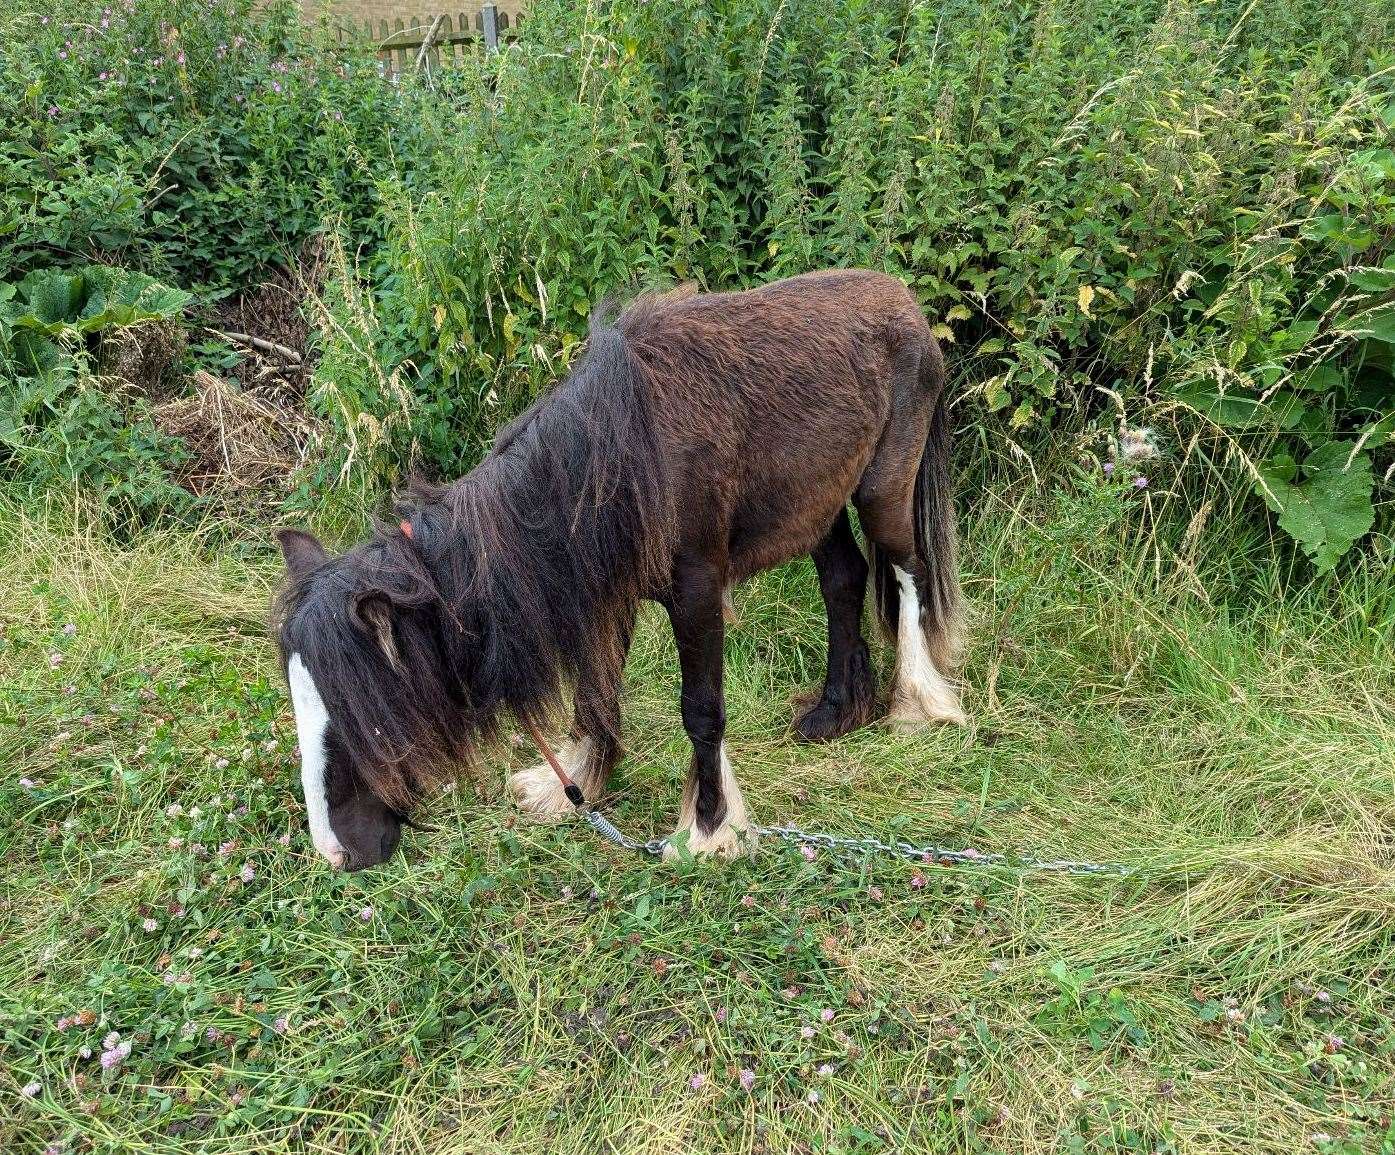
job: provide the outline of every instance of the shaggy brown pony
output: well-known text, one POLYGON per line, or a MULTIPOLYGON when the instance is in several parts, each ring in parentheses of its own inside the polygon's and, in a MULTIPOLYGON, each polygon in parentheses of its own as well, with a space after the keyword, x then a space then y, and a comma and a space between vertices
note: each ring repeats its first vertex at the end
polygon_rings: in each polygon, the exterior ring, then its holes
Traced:
MULTIPOLYGON (((879 272, 815 272, 736 294, 677 293, 638 299, 616 318, 593 316, 587 352, 566 380, 500 432, 492 451, 472 473, 446 486, 415 490, 401 520, 380 526, 370 541, 337 558, 300 530, 279 534, 291 581, 281 600, 279 640, 297 720, 306 802, 315 845, 333 864, 354 869, 385 860, 397 845, 404 817, 431 786, 450 776, 511 713, 534 727, 547 724, 573 690, 573 726, 559 757, 588 799, 598 797, 620 752, 619 684, 640 600, 664 605, 675 635, 682 674, 681 713, 694 750, 677 829, 691 854, 735 854, 751 823, 724 744, 723 656, 724 606, 732 584, 806 552, 813 556, 828 615, 828 669, 822 694, 795 723, 805 740, 831 739, 875 718, 878 689, 860 623, 868 570, 846 510, 851 499, 869 543, 879 611, 899 650, 889 716, 901 724, 964 720, 949 674, 956 643, 958 596, 943 359, 906 285, 879 272)), ((550 819, 571 810, 559 781, 545 764, 512 775, 513 796, 533 816, 550 819)))

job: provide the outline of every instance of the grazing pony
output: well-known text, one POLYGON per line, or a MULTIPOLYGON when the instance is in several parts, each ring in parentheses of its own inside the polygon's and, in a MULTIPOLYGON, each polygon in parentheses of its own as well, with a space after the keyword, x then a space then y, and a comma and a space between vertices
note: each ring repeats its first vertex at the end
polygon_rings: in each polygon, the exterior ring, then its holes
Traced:
MULTIPOLYGON (((286 530, 279 537, 290 579, 279 606, 279 642, 295 714, 310 829, 318 851, 337 866, 355 870, 389 858, 414 803, 471 758, 510 713, 535 729, 555 717, 572 689, 573 725, 558 757, 588 799, 598 797, 620 752, 620 681, 641 598, 662 603, 672 624, 682 671, 681 714, 694 751, 677 827, 693 855, 734 855, 751 823, 724 741, 723 617, 732 584, 801 554, 812 553, 828 615, 827 677, 820 696, 795 723, 805 740, 831 739, 875 719, 879 694, 860 620, 869 572, 846 510, 851 499, 870 547, 876 606, 899 651, 889 713, 896 723, 964 722, 951 679, 959 606, 943 358, 907 286, 883 273, 851 270, 811 273, 745 292, 643 296, 616 317, 593 316, 587 351, 564 382, 503 429, 481 465, 449 486, 415 488, 399 520, 379 527, 370 541, 334 558, 308 533, 286 530)), ((558 777, 546 763, 511 775, 511 793, 527 813, 548 820, 572 809, 558 777)))

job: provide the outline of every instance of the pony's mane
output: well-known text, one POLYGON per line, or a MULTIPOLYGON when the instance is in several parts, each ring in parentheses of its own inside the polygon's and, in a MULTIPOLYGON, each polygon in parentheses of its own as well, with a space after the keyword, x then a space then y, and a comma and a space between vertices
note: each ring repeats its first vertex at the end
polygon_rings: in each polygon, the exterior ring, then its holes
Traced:
POLYGON ((621 666, 638 599, 666 585, 675 529, 666 458, 656 430, 647 378, 625 337, 625 329, 662 306, 663 298, 641 298, 614 322, 593 313, 587 351, 564 382, 500 431, 493 450, 472 473, 446 486, 413 485, 399 514, 410 520, 410 538, 396 520, 380 523, 369 541, 291 584, 280 602, 282 656, 300 652, 370 788, 387 803, 405 811, 428 787, 473 764, 480 743, 496 737, 503 709, 540 726, 559 715, 568 686, 621 666))

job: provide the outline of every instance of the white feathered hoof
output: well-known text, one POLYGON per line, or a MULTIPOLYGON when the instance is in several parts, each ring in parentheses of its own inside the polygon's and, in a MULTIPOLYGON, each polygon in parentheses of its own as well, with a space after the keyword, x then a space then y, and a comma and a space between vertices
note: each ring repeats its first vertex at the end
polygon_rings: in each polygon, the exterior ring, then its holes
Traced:
POLYGON ((752 822, 723 744, 720 750, 721 788, 726 807, 722 822, 710 832, 703 832, 698 825, 695 807, 696 790, 691 780, 685 789, 678 825, 664 849, 663 856, 666 862, 681 862, 686 855, 696 859, 731 859, 754 856, 758 840, 751 830, 752 822), (674 843, 675 839, 683 843, 683 852, 674 843))
MULTIPOLYGON (((540 822, 557 822, 572 814, 575 808, 567 797, 560 780, 549 764, 545 762, 511 774, 508 786, 518 807, 533 820, 540 822)), ((557 752, 558 759, 570 777, 585 791, 591 753, 591 739, 583 739, 564 742, 557 752)))
POLYGON ((532 819, 542 822, 556 822, 567 816, 574 808, 568 799, 560 782, 549 765, 541 764, 513 773, 509 779, 509 788, 518 807, 532 819))
POLYGON ((969 723, 955 692, 948 684, 942 683, 933 693, 925 693, 918 687, 910 691, 898 684, 886 720, 894 726, 909 729, 945 724, 965 726, 969 723))
POLYGON ((967 725, 967 718, 961 706, 956 688, 934 663, 920 622, 920 609, 915 585, 910 575, 898 567, 893 567, 900 589, 900 615, 898 625, 896 672, 888 721, 895 726, 917 728, 932 724, 967 725))

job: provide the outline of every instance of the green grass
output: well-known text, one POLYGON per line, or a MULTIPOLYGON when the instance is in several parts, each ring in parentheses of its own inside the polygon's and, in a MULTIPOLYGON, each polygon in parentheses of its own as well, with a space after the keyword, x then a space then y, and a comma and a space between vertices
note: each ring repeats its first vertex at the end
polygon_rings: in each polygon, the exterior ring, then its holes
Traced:
MULTIPOLYGON (((755 862, 677 871, 611 848, 577 825, 541 829, 519 821, 502 795, 504 764, 531 755, 521 748, 431 807, 438 833, 408 835, 406 853, 384 869, 338 877, 312 854, 297 797, 291 720, 262 620, 279 571, 262 537, 153 533, 122 545, 86 519, 0 507, 0 808, 0 1149, 129 1151, 642 1152, 1195 1152, 1392 1151, 1395 878, 1395 674, 1390 631, 1395 585, 1377 554, 1339 579, 1308 585, 1256 540, 1214 530, 1161 533, 1172 497, 1077 476, 1052 498, 984 495, 963 530, 974 639, 965 675, 973 729, 905 735, 874 727, 828 747, 799 747, 787 735, 794 698, 822 675, 822 620, 808 564, 785 567, 743 589, 728 646, 729 747, 758 820, 1131 865, 1128 879, 942 868, 765 846, 755 862), (105 1078, 95 1056, 109 1030, 133 1043, 129 1058, 105 1078), (54 1023, 86 1009, 96 1021, 58 1032, 54 1023)), ((629 833, 650 836, 672 825, 686 758, 671 637, 650 614, 632 655, 626 709, 629 750, 606 810, 629 833)))

